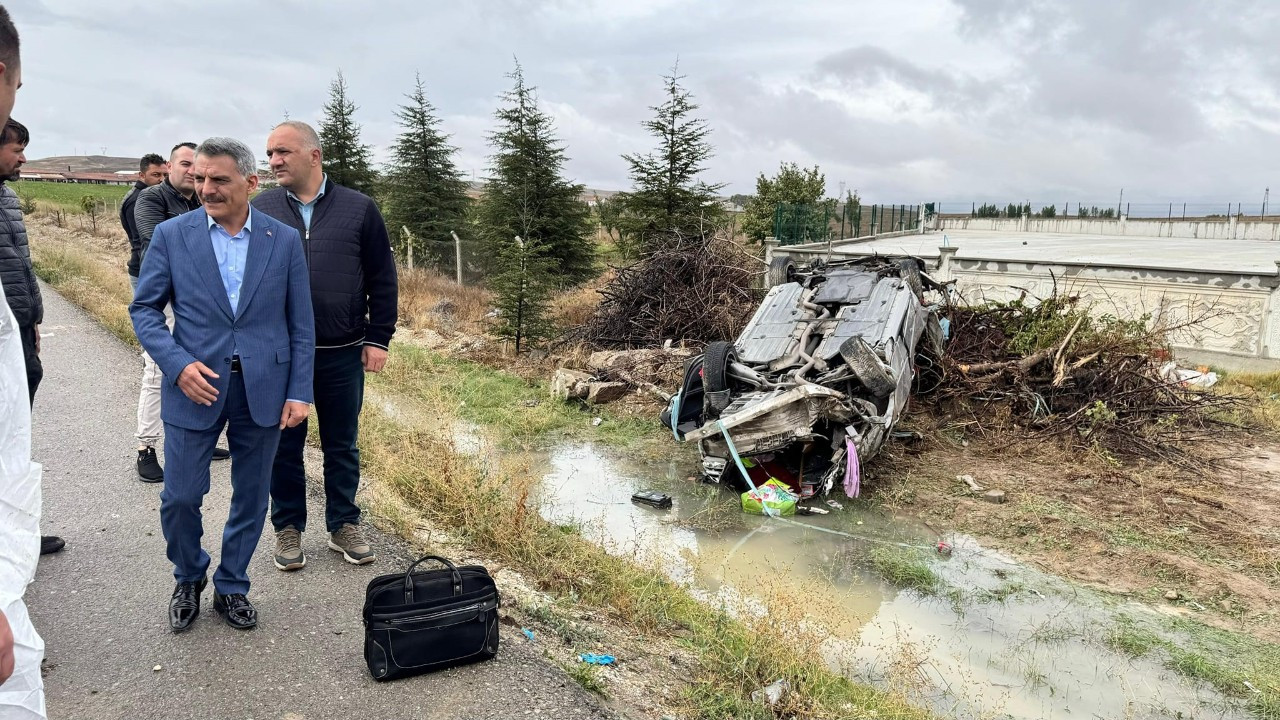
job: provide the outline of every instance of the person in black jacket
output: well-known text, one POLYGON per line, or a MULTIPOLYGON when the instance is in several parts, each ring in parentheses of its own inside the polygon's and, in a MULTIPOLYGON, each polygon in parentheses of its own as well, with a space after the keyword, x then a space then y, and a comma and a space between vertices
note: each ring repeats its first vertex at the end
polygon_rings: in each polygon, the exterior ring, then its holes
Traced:
MULTIPOLYGON (((383 370, 397 318, 398 288, 396 270, 385 223, 373 199, 329 180, 322 170, 320 142, 314 128, 294 120, 277 125, 268 138, 267 155, 280 187, 261 193, 252 203, 259 210, 299 230, 310 272, 317 347, 314 374, 314 402, 323 454, 328 546, 354 565, 372 562, 376 557, 359 528, 360 511, 354 500, 360 476, 357 432, 364 391, 364 373, 383 370)), ((282 432, 273 469, 271 519, 276 532, 276 566, 282 570, 298 570, 306 564, 300 537, 306 526, 306 500, 303 452, 307 431, 306 422, 282 432)))
POLYGON ((134 214, 136 202, 140 193, 147 188, 161 183, 166 177, 168 170, 167 164, 162 157, 153 152, 142 157, 139 164, 139 178, 121 203, 120 214, 120 221, 130 244, 131 252, 127 267, 132 287, 136 289, 137 279, 142 257, 142 242, 137 230, 134 214))
MULTIPOLYGON (((168 174, 162 181, 137 193, 134 209, 134 226, 140 242, 139 267, 149 245, 156 226, 169 219, 200 208, 192 174, 196 145, 190 141, 173 146, 168 165, 168 174)), ((138 477, 142 482, 161 483, 165 477, 155 449, 163 431, 161 416, 161 385, 163 374, 145 350, 142 354, 144 364, 137 412, 138 422, 136 434, 139 444, 136 465, 138 477)), ((213 460, 229 459, 229 451, 220 447, 215 449, 213 460)))
MULTIPOLYGON (((40 325, 43 321, 43 301, 31 261, 27 235, 18 196, 5 182, 17 179, 20 167, 26 162, 25 149, 30 139, 28 128, 10 118, 0 132, 0 233, 0 283, 4 289, 4 296, 16 322, 22 343, 30 402, 33 407, 37 389, 43 377, 43 367, 40 357, 40 325)), ((65 546, 65 542, 57 536, 41 536, 41 555, 56 552, 65 546)))

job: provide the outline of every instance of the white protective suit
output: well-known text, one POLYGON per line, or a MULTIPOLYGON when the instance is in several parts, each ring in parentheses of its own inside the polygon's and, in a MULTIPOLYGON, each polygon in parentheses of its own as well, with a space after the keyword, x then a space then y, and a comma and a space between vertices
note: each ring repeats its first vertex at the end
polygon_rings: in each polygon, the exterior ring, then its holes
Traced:
POLYGON ((31 623, 23 599, 24 592, 34 576, 39 556, 41 500, 41 466, 31 461, 31 419, 24 361, 17 325, 7 303, 0 301, 0 610, 6 615, 14 637, 15 668, 11 677, 0 686, 0 718, 7 720, 30 720, 46 718, 41 668, 45 644, 31 623))

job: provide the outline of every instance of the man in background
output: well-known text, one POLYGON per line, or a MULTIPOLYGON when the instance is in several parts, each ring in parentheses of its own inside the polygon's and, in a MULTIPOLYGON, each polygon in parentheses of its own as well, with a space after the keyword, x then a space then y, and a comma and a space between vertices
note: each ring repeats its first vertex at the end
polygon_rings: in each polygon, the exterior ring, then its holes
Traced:
MULTIPOLYGON (((28 129, 11 117, 0 131, 0 281, 3 285, 5 298, 16 322, 22 344, 29 402, 29 406, 33 405, 37 389, 43 377, 43 367, 40 357, 40 334, 39 327, 43 320, 43 307, 42 298, 31 261, 27 234, 18 196, 6 183, 18 179, 20 166, 26 162, 25 149, 30 139, 28 129)), ((41 536, 41 555, 60 551, 66 544, 61 538, 53 536, 41 536)))
MULTIPOLYGON (((27 396, 22 344, 13 315, 7 303, 0 307, 0 717, 23 720, 46 718, 41 667, 44 651, 43 641, 32 625, 23 600, 26 588, 34 576, 39 553, 39 528, 41 504, 41 467, 30 460, 30 405, 20 401, 27 396)), ((5 8, 0 5, 0 123, 7 124, 21 80, 18 34, 5 8)))
MULTIPOLYGON (((139 241, 139 264, 145 255, 157 225, 165 221, 201 207, 191 174, 196 146, 192 141, 176 144, 171 151, 167 175, 160 182, 137 193, 134 210, 134 225, 139 241)), ((157 484, 165 479, 156 451, 163 429, 161 417, 161 396, 162 372, 144 348, 142 355, 144 365, 138 404, 136 437, 139 443, 136 465, 139 480, 157 484)), ((230 456, 228 451, 222 448, 215 448, 213 460, 223 460, 230 456)), ((172 316, 167 314, 168 322, 172 325, 172 316)))
POLYGON ((121 203, 120 220, 130 244, 131 252, 127 268, 132 288, 136 289, 137 279, 142 256, 142 240, 138 233, 134 215, 136 202, 141 191, 149 187, 157 185, 164 181, 168 172, 168 165, 162 157, 153 152, 142 157, 139 164, 139 178, 121 203))
MULTIPOLYGON (((360 528, 360 510, 355 501, 360 475, 357 435, 364 390, 364 373, 382 371, 396 323, 398 290, 396 270, 384 221, 372 198, 330 181, 322 170, 320 143, 315 130, 303 122, 287 121, 276 127, 268 138, 267 155, 280 187, 262 193, 252 202, 256 208, 296 229, 303 238, 310 273, 316 337, 314 401, 322 449, 328 546, 354 565, 372 562, 376 557, 360 528)), ((298 570, 306 564, 300 536, 306 525, 306 477, 302 458, 308 428, 305 421, 294 428, 282 431, 272 476, 272 522, 276 532, 275 564, 279 570, 298 570)))

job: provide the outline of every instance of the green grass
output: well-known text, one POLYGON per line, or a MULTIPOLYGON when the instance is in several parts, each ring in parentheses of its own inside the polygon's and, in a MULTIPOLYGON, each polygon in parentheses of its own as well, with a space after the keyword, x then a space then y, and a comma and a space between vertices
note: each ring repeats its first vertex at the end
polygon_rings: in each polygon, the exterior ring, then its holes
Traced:
POLYGON ((930 594, 936 591, 940 584, 940 580, 927 563, 922 552, 914 549, 881 546, 872 550, 870 554, 874 568, 890 583, 901 588, 914 590, 921 593, 930 594))
POLYGON ((552 398, 545 383, 527 381, 519 376, 478 363, 451 358, 423 348, 397 342, 384 372, 369 378, 369 386, 409 397, 426 407, 436 409, 445 417, 456 417, 496 433, 499 441, 542 442, 565 438, 587 438, 617 447, 626 447, 644 439, 657 440, 670 436, 654 418, 619 418, 604 409, 594 409, 552 398), (597 426, 591 425, 596 416, 604 420, 597 426))
POLYGON ((1131 622, 1120 622, 1109 632, 1104 641, 1108 646, 1117 651, 1135 658, 1144 656, 1154 649, 1163 646, 1164 640, 1155 634, 1143 629, 1135 627, 1131 622))
POLYGON ((1208 683, 1229 697, 1242 698, 1254 715, 1265 720, 1280 720, 1280 646, 1240 633, 1210 627, 1191 619, 1176 619, 1169 623, 1170 634, 1164 637, 1146 627, 1141 627, 1131 618, 1120 616, 1103 641, 1112 649, 1134 657, 1144 657, 1161 650, 1164 665, 1182 676, 1208 683), (1253 686, 1258 692, 1251 691, 1245 682, 1253 686))
POLYGON ((571 662, 566 665, 562 665, 568 675, 583 688, 590 692, 595 693, 607 698, 606 687, 600 677, 601 671, 600 667, 580 662, 571 662))
POLYGON ((23 181, 16 181, 7 184, 21 197, 33 199, 38 202, 72 212, 82 212, 81 198, 88 195, 102 200, 105 205, 104 214, 109 215, 119 213, 119 204, 129 192, 129 186, 23 181))

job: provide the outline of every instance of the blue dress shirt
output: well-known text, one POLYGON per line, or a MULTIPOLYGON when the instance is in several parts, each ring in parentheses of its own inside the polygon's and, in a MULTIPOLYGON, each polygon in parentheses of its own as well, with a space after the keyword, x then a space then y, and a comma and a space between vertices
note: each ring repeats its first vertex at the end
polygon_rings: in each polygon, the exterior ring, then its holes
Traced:
POLYGON ((247 257, 249 238, 252 230, 253 212, 251 207, 243 228, 234 236, 229 235, 210 215, 208 219, 209 234, 222 281, 233 313, 237 311, 239 297, 244 276, 244 267, 247 257))

